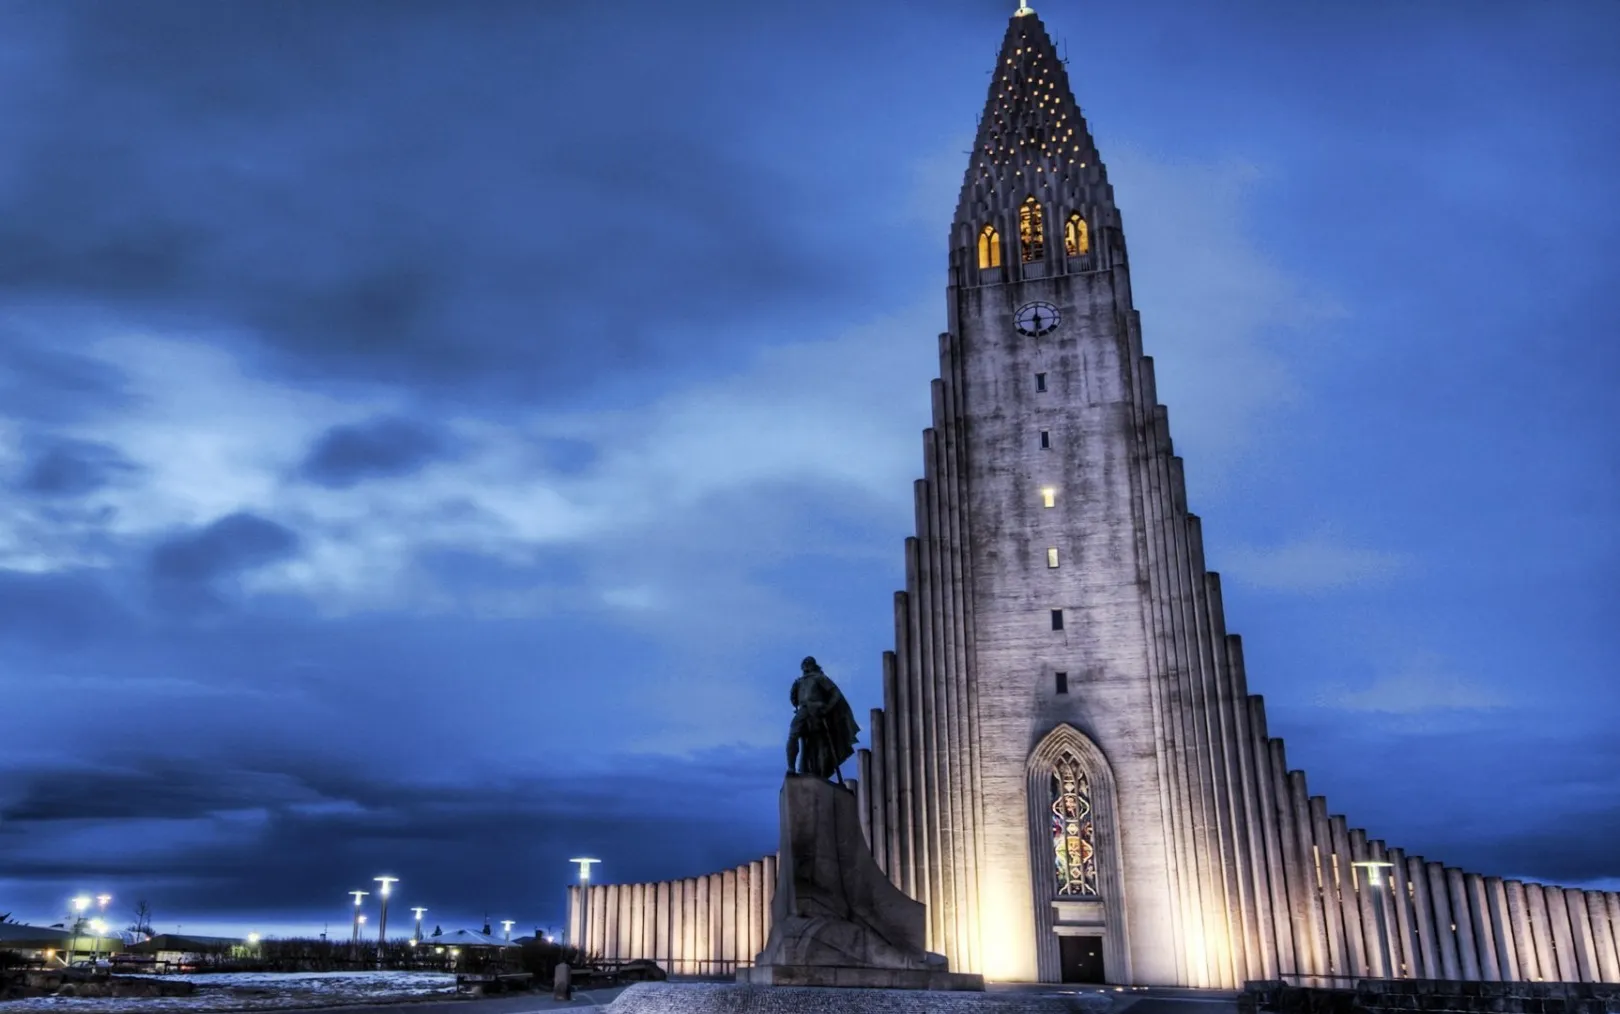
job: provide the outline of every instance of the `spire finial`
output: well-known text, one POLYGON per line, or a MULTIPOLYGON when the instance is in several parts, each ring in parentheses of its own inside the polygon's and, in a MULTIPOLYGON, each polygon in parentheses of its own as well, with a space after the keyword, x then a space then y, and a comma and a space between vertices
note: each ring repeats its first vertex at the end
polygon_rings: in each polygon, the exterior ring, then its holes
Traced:
POLYGON ((1033 14, 1035 13, 1034 9, 1029 6, 1026 0, 1020 0, 1020 4, 1014 16, 1020 17, 1033 14))

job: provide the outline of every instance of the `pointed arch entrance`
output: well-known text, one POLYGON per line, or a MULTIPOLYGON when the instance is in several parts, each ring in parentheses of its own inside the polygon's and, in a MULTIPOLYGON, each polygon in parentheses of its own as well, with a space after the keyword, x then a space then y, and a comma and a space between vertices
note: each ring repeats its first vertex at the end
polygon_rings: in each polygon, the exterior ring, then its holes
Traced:
POLYGON ((1051 730, 1031 752, 1027 765, 1028 812, 1036 926, 1037 970, 1041 982, 1098 981, 1125 983, 1132 982, 1124 904, 1115 783, 1111 767, 1097 744, 1066 722, 1051 730))

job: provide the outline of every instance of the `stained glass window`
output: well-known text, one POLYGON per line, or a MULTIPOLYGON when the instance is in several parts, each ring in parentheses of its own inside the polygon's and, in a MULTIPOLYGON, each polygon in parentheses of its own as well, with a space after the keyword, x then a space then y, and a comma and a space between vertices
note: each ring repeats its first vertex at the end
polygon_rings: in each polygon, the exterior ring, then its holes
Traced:
POLYGON ((987 269, 1001 266, 1001 251, 999 234, 993 226, 985 225, 980 233, 978 249, 980 269, 987 269))
POLYGON ((1052 834, 1055 859, 1055 872, 1058 897, 1098 897, 1093 818, 1088 779, 1077 759, 1066 753, 1057 761, 1052 778, 1052 834))
POLYGON ((1020 237, 1023 262, 1031 262, 1044 258, 1044 222, 1043 209, 1037 200, 1031 196, 1020 207, 1019 219, 1020 237))
POLYGON ((1087 223, 1077 212, 1069 217, 1065 230, 1065 237, 1066 255, 1071 256, 1081 256, 1089 251, 1089 234, 1087 223))

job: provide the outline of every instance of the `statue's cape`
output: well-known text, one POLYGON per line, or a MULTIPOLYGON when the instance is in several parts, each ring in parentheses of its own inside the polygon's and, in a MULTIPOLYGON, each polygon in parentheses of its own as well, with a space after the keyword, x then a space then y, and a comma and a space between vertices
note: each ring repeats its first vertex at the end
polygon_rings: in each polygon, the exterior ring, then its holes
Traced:
POLYGON ((825 715, 828 736, 835 749, 836 763, 841 764, 853 756, 860 729, 850 706, 839 688, 832 683, 833 699, 828 708, 825 715))

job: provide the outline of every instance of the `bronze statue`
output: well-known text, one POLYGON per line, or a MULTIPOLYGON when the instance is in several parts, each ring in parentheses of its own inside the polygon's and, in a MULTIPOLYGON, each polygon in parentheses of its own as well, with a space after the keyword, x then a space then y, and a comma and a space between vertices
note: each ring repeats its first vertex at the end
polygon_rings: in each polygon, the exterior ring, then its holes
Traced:
POLYGON ((821 669, 813 657, 806 657, 801 664, 802 675, 792 684, 790 699, 795 709, 787 744, 788 774, 803 774, 824 780, 835 776, 842 782, 840 765, 852 756, 860 729, 850 707, 839 688, 821 669))

